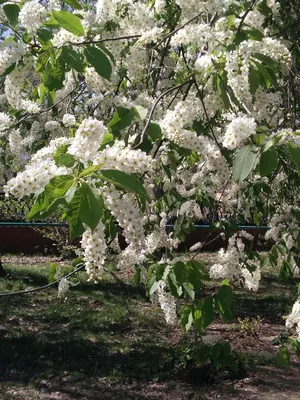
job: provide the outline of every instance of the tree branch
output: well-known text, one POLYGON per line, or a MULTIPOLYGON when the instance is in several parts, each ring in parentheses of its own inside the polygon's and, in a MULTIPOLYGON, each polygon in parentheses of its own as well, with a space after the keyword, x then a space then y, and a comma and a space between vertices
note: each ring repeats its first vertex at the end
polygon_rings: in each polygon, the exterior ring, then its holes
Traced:
POLYGON ((7 293, 0 293, 0 297, 6 297, 20 295, 26 294, 33 293, 47 289, 55 285, 61 281, 62 279, 67 278, 73 275, 81 270, 86 266, 83 264, 75 270, 68 274, 62 277, 54 282, 38 288, 25 290, 23 291, 19 291, 7 293))

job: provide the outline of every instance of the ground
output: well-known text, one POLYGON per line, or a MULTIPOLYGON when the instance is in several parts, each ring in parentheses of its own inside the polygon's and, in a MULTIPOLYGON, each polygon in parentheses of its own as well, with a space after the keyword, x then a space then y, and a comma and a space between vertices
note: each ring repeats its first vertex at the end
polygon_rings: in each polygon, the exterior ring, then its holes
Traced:
MULTIPOLYGON (((58 300, 56 288, 28 295, 0 298, 0 399, 7 400, 51 400, 99 400, 113 399, 144 400, 172 399, 209 400, 213 399, 274 400, 283 399, 300 400, 300 385, 299 362, 293 356, 289 366, 284 369, 276 368, 274 360, 279 338, 286 333, 282 316, 288 314, 296 297, 296 282, 280 282, 272 271, 265 271, 261 287, 258 293, 238 292, 236 298, 236 318, 232 323, 223 325, 216 319, 204 337, 204 341, 215 342, 220 338, 231 341, 233 349, 243 356, 243 368, 236 374, 223 370, 217 371, 208 365, 198 367, 188 360, 184 345, 188 339, 178 327, 166 327, 161 309, 146 298, 144 288, 135 286, 132 277, 134 271, 106 272, 103 279, 98 285, 86 282, 84 273, 79 274, 80 284, 71 289, 66 300, 58 300)), ((62 269, 69 263, 56 259, 6 256, 1 259, 9 276, 0 279, 0 293, 37 287, 48 283, 49 262, 60 264, 62 269)), ((205 254, 202 259, 209 264, 214 255, 205 254)))

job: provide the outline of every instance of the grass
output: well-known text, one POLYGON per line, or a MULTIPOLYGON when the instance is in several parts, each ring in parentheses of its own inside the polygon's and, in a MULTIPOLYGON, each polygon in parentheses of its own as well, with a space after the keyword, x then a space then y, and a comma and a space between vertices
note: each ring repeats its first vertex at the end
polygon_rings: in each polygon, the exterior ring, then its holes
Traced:
MULTIPOLYGON (((166 327, 161 309, 150 303, 143 288, 134 285, 130 274, 121 275, 123 282, 106 272, 100 284, 86 283, 85 273, 78 273, 80 284, 70 290, 67 301, 58 300, 56 287, 30 295, 0 298, 0 400, 19 399, 60 399, 64 400, 81 399, 211 399, 216 390, 221 390, 225 399, 238 397, 241 391, 231 381, 226 383, 213 376, 209 379, 199 379, 191 384, 184 360, 183 348, 185 340, 179 328, 166 327)), ((284 329, 282 315, 287 314, 295 298, 295 284, 279 282, 275 274, 264 275, 262 287, 258 294, 238 292, 236 298, 236 317, 242 319, 246 317, 255 318, 259 315, 261 320, 252 335, 238 328, 237 319, 231 324, 223 326, 216 320, 206 334, 216 341, 219 336, 232 341, 235 349, 245 354, 250 374, 264 366, 274 366, 274 356, 276 349, 271 343, 272 339, 284 329)), ((48 283, 49 268, 45 263, 23 264, 9 257, 4 259, 8 277, 0 279, 0 293, 38 287, 48 283)), ((206 370, 199 369, 198 374, 205 376, 211 372, 206 366, 206 370)), ((213 256, 208 255, 207 259, 210 263, 213 256)))

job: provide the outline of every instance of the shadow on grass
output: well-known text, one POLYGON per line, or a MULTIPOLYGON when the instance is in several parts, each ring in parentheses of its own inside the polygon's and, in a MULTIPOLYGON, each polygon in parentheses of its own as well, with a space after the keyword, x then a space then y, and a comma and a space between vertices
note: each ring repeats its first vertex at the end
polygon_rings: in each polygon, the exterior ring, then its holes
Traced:
POLYGON ((37 383, 42 380, 51 378, 60 382, 60 378, 68 376, 69 380, 74 382, 79 379, 113 377, 128 381, 132 380, 147 381, 160 377, 164 379, 170 376, 174 361, 174 351, 170 348, 149 343, 140 343, 133 345, 128 352, 110 351, 105 341, 93 343, 89 340, 78 339, 74 337, 66 338, 66 333, 62 332, 53 342, 45 341, 29 334, 18 338, 3 338, 0 342, 0 381, 19 382, 28 383, 33 381, 37 383))
POLYGON ((249 317, 250 318, 256 318, 258 315, 262 319, 267 323, 274 324, 282 324, 282 316, 289 312, 293 302, 291 297, 282 297, 258 298, 252 297, 254 298, 240 296, 236 295, 236 309, 235 316, 243 318, 249 317))

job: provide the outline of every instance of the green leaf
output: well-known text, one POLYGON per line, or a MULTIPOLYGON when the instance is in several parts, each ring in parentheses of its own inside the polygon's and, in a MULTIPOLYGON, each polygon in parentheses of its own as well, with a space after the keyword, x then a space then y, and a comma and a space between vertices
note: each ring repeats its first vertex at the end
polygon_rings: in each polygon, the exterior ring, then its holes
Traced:
POLYGON ((44 71, 49 60, 49 56, 50 56, 48 52, 44 52, 42 53, 41 53, 37 60, 36 67, 36 72, 42 72, 44 71))
POLYGON ((248 35, 251 40, 261 41, 264 37, 264 35, 260 30, 255 28, 250 28, 252 29, 246 29, 245 31, 248 35))
POLYGON ((226 109, 230 109, 230 101, 228 96, 227 75, 224 73, 222 77, 223 78, 219 78, 219 88, 221 93, 221 97, 223 101, 224 105, 226 109))
POLYGON ((211 357, 213 361, 216 361, 220 356, 222 351, 223 345, 221 341, 219 342, 218 342, 212 347, 211 352, 211 357))
POLYGON ((162 139, 162 131, 159 125, 155 123, 151 122, 147 130, 147 134, 152 141, 154 142, 162 139))
POLYGON ((181 316, 181 322, 182 328, 186 331, 188 331, 191 327, 193 323, 193 314, 192 309, 190 306, 186 306, 183 310, 181 316))
POLYGON ((3 10, 8 20, 14 28, 18 23, 18 18, 20 10, 19 6, 16 4, 8 4, 3 6, 3 10))
POLYGON ((71 13, 67 11, 53 11, 53 16, 57 22, 59 22, 60 26, 77 36, 84 36, 84 29, 79 18, 71 13))
POLYGON ((53 283, 55 280, 55 275, 57 271, 57 264, 55 263, 51 263, 49 267, 49 271, 48 280, 49 283, 53 283))
POLYGON ((67 219, 69 223, 70 235, 70 239, 73 240, 77 237, 81 236, 84 233, 85 229, 82 222, 80 218, 81 193, 81 192, 77 189, 72 199, 68 205, 68 209, 66 215, 67 219))
POLYGON ((291 157, 292 161, 295 163, 298 169, 299 172, 300 170, 300 146, 299 146, 292 142, 290 142, 288 143, 288 147, 291 157))
POLYGON ((295 352, 298 358, 300 359, 300 343, 297 339, 293 338, 291 338, 289 339, 293 349, 295 352))
POLYGON ((185 263, 181 261, 180 261, 176 263, 173 268, 176 278, 177 282, 181 284, 183 284, 186 280, 187 276, 187 272, 185 263))
POLYGON ((131 110, 132 114, 138 119, 142 121, 143 119, 144 121, 148 113, 148 110, 146 108, 139 106, 134 106, 136 107, 132 107, 131 110))
POLYGON ((28 214, 26 216, 26 220, 32 220, 41 218, 45 218, 53 213, 57 208, 61 204, 65 203, 64 198, 69 190, 72 186, 74 182, 74 179, 72 175, 63 175, 52 178, 49 183, 45 187, 44 192, 41 193, 37 198, 35 203, 28 214))
POLYGON ((248 176, 251 172, 254 166, 257 154, 256 152, 256 148, 252 145, 248 145, 239 150, 234 159, 233 164, 233 168, 232 172, 233 176, 233 179, 239 183, 242 183, 248 176))
POLYGON ((134 276, 134 281, 135 285, 139 285, 141 281, 141 271, 140 267, 136 267, 136 270, 134 276))
POLYGON ((267 151, 262 153, 261 156, 259 167, 259 171, 261 176, 267 176, 271 174, 277 167, 279 161, 277 152, 275 149, 271 148, 271 149, 267 151))
POLYGON ((194 288, 201 289, 203 285, 203 280, 207 280, 208 276, 206 271, 204 265, 197 261, 193 260, 194 261, 190 261, 187 263, 188 269, 188 281, 192 284, 194 288))
POLYGON ((254 95, 260 84, 261 75, 257 69, 252 65, 250 65, 249 74, 250 92, 254 95))
POLYGON ((59 59, 54 62, 55 63, 49 62, 48 62, 44 69, 42 76, 43 85, 49 89, 49 91, 55 91, 60 89, 63 87, 63 83, 65 78, 65 69, 64 65, 61 61, 63 60, 59 59))
POLYGON ((44 22, 43 26, 45 26, 51 29, 59 29, 60 27, 60 23, 59 25, 58 21, 53 18, 52 18, 48 19, 48 20, 44 22))
POLYGON ((87 168, 83 171, 81 172, 79 176, 80 178, 92 175, 95 172, 101 169, 102 165, 102 164, 100 165, 94 165, 87 168))
POLYGON ((53 37, 53 33, 49 30, 45 28, 42 28, 38 29, 37 33, 38 39, 39 37, 40 42, 45 44, 49 42, 53 37))
POLYGON ((172 295, 176 297, 180 297, 182 295, 183 291, 183 289, 181 285, 177 282, 176 275, 172 272, 171 271, 168 275, 167 279, 168 281, 170 291, 172 295))
POLYGON ((272 9, 268 6, 267 0, 262 0, 264 1, 261 1, 259 5, 258 4, 257 9, 266 17, 267 17, 271 16, 273 12, 272 13, 272 9))
POLYGON ((79 214, 81 221, 87 225, 93 230, 96 228, 103 214, 103 201, 101 197, 94 194, 94 193, 87 183, 84 183, 80 186, 79 191, 81 195, 81 200, 79 214))
POLYGON ((276 77, 271 69, 267 68, 263 63, 257 60, 253 59, 254 62, 258 70, 265 79, 267 83, 267 88, 271 84, 275 87, 277 87, 277 82, 276 77))
POLYGON ((53 157, 54 160, 57 166, 62 166, 71 167, 75 164, 76 160, 75 159, 72 155, 67 153, 67 151, 69 147, 69 145, 63 145, 59 147, 58 148, 53 157))
POLYGON ((100 170, 102 179, 113 184, 118 187, 130 192, 137 194, 141 199, 149 201, 149 197, 145 189, 140 180, 133 175, 124 173, 124 172, 116 170, 100 170))
POLYGON ((83 72, 84 70, 84 59, 82 55, 70 47, 63 47, 62 50, 61 55, 66 64, 71 68, 72 68, 79 72, 83 72))
POLYGON ((222 285, 219 289, 216 299, 219 314, 223 322, 227 322, 231 321, 234 315, 233 292, 231 287, 227 285, 222 285))
POLYGON ((66 3, 70 5, 73 9, 77 9, 79 10, 83 8, 80 3, 76 0, 64 0, 64 3, 66 3))
POLYGON ((149 296, 150 296, 157 291, 157 290, 159 286, 159 282, 155 280, 155 275, 154 278, 153 282, 149 291, 149 296))
POLYGON ((122 107, 116 107, 116 110, 111 121, 109 123, 108 128, 113 128, 114 132, 115 130, 119 131, 124 129, 132 124, 134 117, 134 116, 131 111, 132 110, 122 107))
POLYGON ((84 50, 84 54, 87 60, 95 69, 98 74, 104 78, 108 80, 110 79, 112 71, 112 67, 110 62, 104 52, 96 47, 92 46, 85 46, 84 50))
POLYGON ((57 176, 51 179, 49 183, 45 186, 44 195, 44 202, 41 209, 42 212, 47 211, 48 208, 51 207, 52 203, 56 201, 58 199, 65 197, 69 189, 70 189, 74 182, 74 177, 71 175, 60 175, 62 176, 57 176))
POLYGON ((275 358, 275 364, 279 367, 283 368, 284 367, 289 363, 290 359, 290 354, 288 348, 285 346, 281 346, 277 351, 275 358))
POLYGON ((214 312, 213 297, 211 296, 204 300, 200 301, 197 305, 194 312, 194 325, 196 329, 200 332, 202 332, 212 323, 214 316, 214 312))
POLYGON ((26 220, 32 220, 37 219, 41 217, 41 209, 44 202, 44 192, 42 192, 37 198, 34 204, 29 212, 26 216, 26 220))

